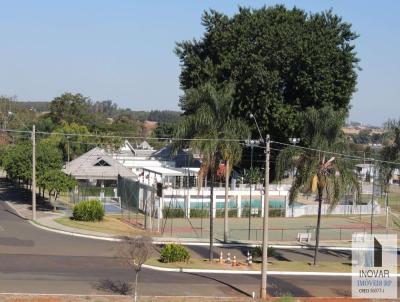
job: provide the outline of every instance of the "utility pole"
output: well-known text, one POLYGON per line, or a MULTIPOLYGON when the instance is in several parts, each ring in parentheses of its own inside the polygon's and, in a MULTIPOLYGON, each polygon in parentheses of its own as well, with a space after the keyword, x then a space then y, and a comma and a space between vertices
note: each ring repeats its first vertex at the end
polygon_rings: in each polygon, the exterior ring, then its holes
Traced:
POLYGON ((251 225, 252 207, 252 187, 253 181, 252 183, 253 173, 253 151, 254 141, 252 140, 250 140, 251 151, 251 155, 250 174, 250 193, 249 208, 248 227, 248 240, 252 239, 251 238, 251 225))
POLYGON ((388 201, 389 194, 388 190, 386 190, 385 195, 385 199, 386 215, 386 230, 388 230, 389 224, 389 209, 388 205, 389 199, 388 201))
POLYGON ((374 166, 373 164, 374 170, 374 174, 372 180, 372 192, 371 207, 371 211, 370 228, 370 232, 372 236, 373 230, 373 222, 374 210, 374 206, 375 188, 375 184, 377 171, 375 161, 374 162, 374 166))
POLYGON ((262 299, 267 299, 267 265, 268 233, 268 227, 269 205, 269 177, 270 155, 270 136, 267 134, 265 144, 266 142, 266 147, 265 174, 264 197, 264 208, 263 227, 263 231, 262 254, 262 270, 261 287, 261 291, 260 295, 262 299))
POLYGON ((36 219, 36 149, 35 130, 35 125, 33 125, 32 130, 32 220, 35 221, 36 219))

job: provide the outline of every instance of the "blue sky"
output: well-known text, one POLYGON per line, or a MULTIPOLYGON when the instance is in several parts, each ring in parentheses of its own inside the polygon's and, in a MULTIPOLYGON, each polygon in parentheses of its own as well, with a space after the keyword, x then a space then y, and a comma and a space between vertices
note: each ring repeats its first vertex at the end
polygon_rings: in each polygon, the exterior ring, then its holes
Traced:
POLYGON ((353 24, 353 29, 361 35, 356 44, 358 54, 361 59, 358 86, 353 98, 350 119, 379 125, 389 118, 400 118, 400 100, 398 94, 400 83, 398 72, 400 68, 400 20, 398 16, 400 1, 392 0, 371 1, 355 0, 317 1, 313 0, 293 1, 188 1, 78 0, 0 0, 0 35, 2 39, 0 50, 0 94, 14 96, 21 100, 49 100, 64 92, 79 92, 96 100, 110 99, 122 106, 137 110, 164 109, 178 109, 178 98, 180 94, 178 78, 180 70, 179 62, 173 51, 176 41, 201 37, 203 29, 200 24, 201 13, 206 9, 213 8, 230 15, 236 12, 239 5, 257 7, 282 3, 291 8, 295 5, 307 11, 315 12, 331 8, 345 20, 353 24))

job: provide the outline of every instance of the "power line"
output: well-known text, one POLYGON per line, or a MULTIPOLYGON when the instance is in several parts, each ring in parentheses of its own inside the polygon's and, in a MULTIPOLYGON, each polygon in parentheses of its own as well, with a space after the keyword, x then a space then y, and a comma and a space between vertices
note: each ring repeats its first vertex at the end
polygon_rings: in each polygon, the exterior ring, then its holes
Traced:
POLYGON ((288 147, 295 148, 317 152, 345 157, 350 159, 369 160, 376 162, 383 163, 398 165, 400 165, 400 162, 396 162, 381 160, 373 158, 366 158, 337 152, 331 151, 323 150, 295 145, 274 141, 270 141, 273 143, 286 146, 288 147))
MULTIPOLYGON (((158 140, 179 141, 214 141, 235 142, 244 143, 248 142, 248 138, 244 139, 235 139, 213 138, 185 138, 163 137, 156 137, 134 136, 105 135, 92 134, 84 133, 86 134, 71 133, 53 132, 37 131, 36 134, 51 135, 58 135, 72 137, 76 136, 83 137, 113 138, 128 139, 158 140)), ((305 147, 277 141, 270 141, 273 143, 288 147, 295 148, 317 152, 339 156, 350 159, 364 160, 365 159, 380 163, 385 163, 395 165, 400 165, 400 163, 396 162, 381 160, 373 158, 366 158, 358 156, 342 153, 337 152, 305 147)), ((1 131, 5 132, 26 133, 31 133, 31 131, 10 129, 2 129, 1 131)), ((265 146, 254 145, 254 147, 265 149, 265 146)), ((283 149, 273 149, 272 150, 280 151, 283 149)))

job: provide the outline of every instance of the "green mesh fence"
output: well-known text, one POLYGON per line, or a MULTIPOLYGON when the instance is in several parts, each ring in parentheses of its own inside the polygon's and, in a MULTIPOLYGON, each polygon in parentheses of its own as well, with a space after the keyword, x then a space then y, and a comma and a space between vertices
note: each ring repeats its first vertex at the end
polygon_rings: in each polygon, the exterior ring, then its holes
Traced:
POLYGON ((139 206, 139 194, 140 186, 139 182, 132 180, 134 179, 124 178, 120 176, 118 178, 118 193, 121 199, 121 205, 123 209, 130 211, 137 211, 139 206))

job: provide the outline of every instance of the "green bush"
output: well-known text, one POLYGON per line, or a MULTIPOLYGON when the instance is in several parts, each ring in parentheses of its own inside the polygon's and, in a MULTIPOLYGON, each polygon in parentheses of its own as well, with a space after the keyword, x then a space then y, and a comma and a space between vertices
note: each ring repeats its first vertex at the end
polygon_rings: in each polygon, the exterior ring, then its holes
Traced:
POLYGON ((74 220, 83 221, 101 221, 103 218, 105 214, 104 208, 102 203, 98 200, 90 200, 88 201, 83 201, 75 205, 73 209, 73 218, 74 220))
POLYGON ((109 197, 113 197, 114 195, 114 188, 112 187, 106 187, 102 188, 100 187, 84 186, 80 186, 79 189, 80 194, 84 196, 100 196, 100 194, 103 190, 104 194, 104 196, 109 197))
POLYGON ((285 209, 270 209, 269 212, 269 217, 283 217, 284 215, 284 213, 285 209))
MULTIPOLYGON (((228 217, 237 217, 237 209, 228 209, 228 217)), ((224 217, 225 210, 223 209, 217 209, 216 212, 216 216, 217 218, 221 218, 224 217)))
POLYGON ((183 218, 185 215, 184 210, 179 208, 167 208, 163 209, 163 217, 166 218, 183 218))
MULTIPOLYGON (((256 246, 252 251, 252 256, 256 258, 258 258, 262 257, 262 246, 256 246)), ((278 255, 277 251, 273 247, 269 246, 267 250, 267 256, 270 257, 274 257, 278 255)))
POLYGON ((160 261, 164 263, 179 262, 186 262, 190 259, 190 255, 188 251, 184 246, 176 244, 166 244, 161 250, 160 257, 160 261))
POLYGON ((204 218, 209 217, 209 209, 190 209, 190 217, 193 218, 204 218))

